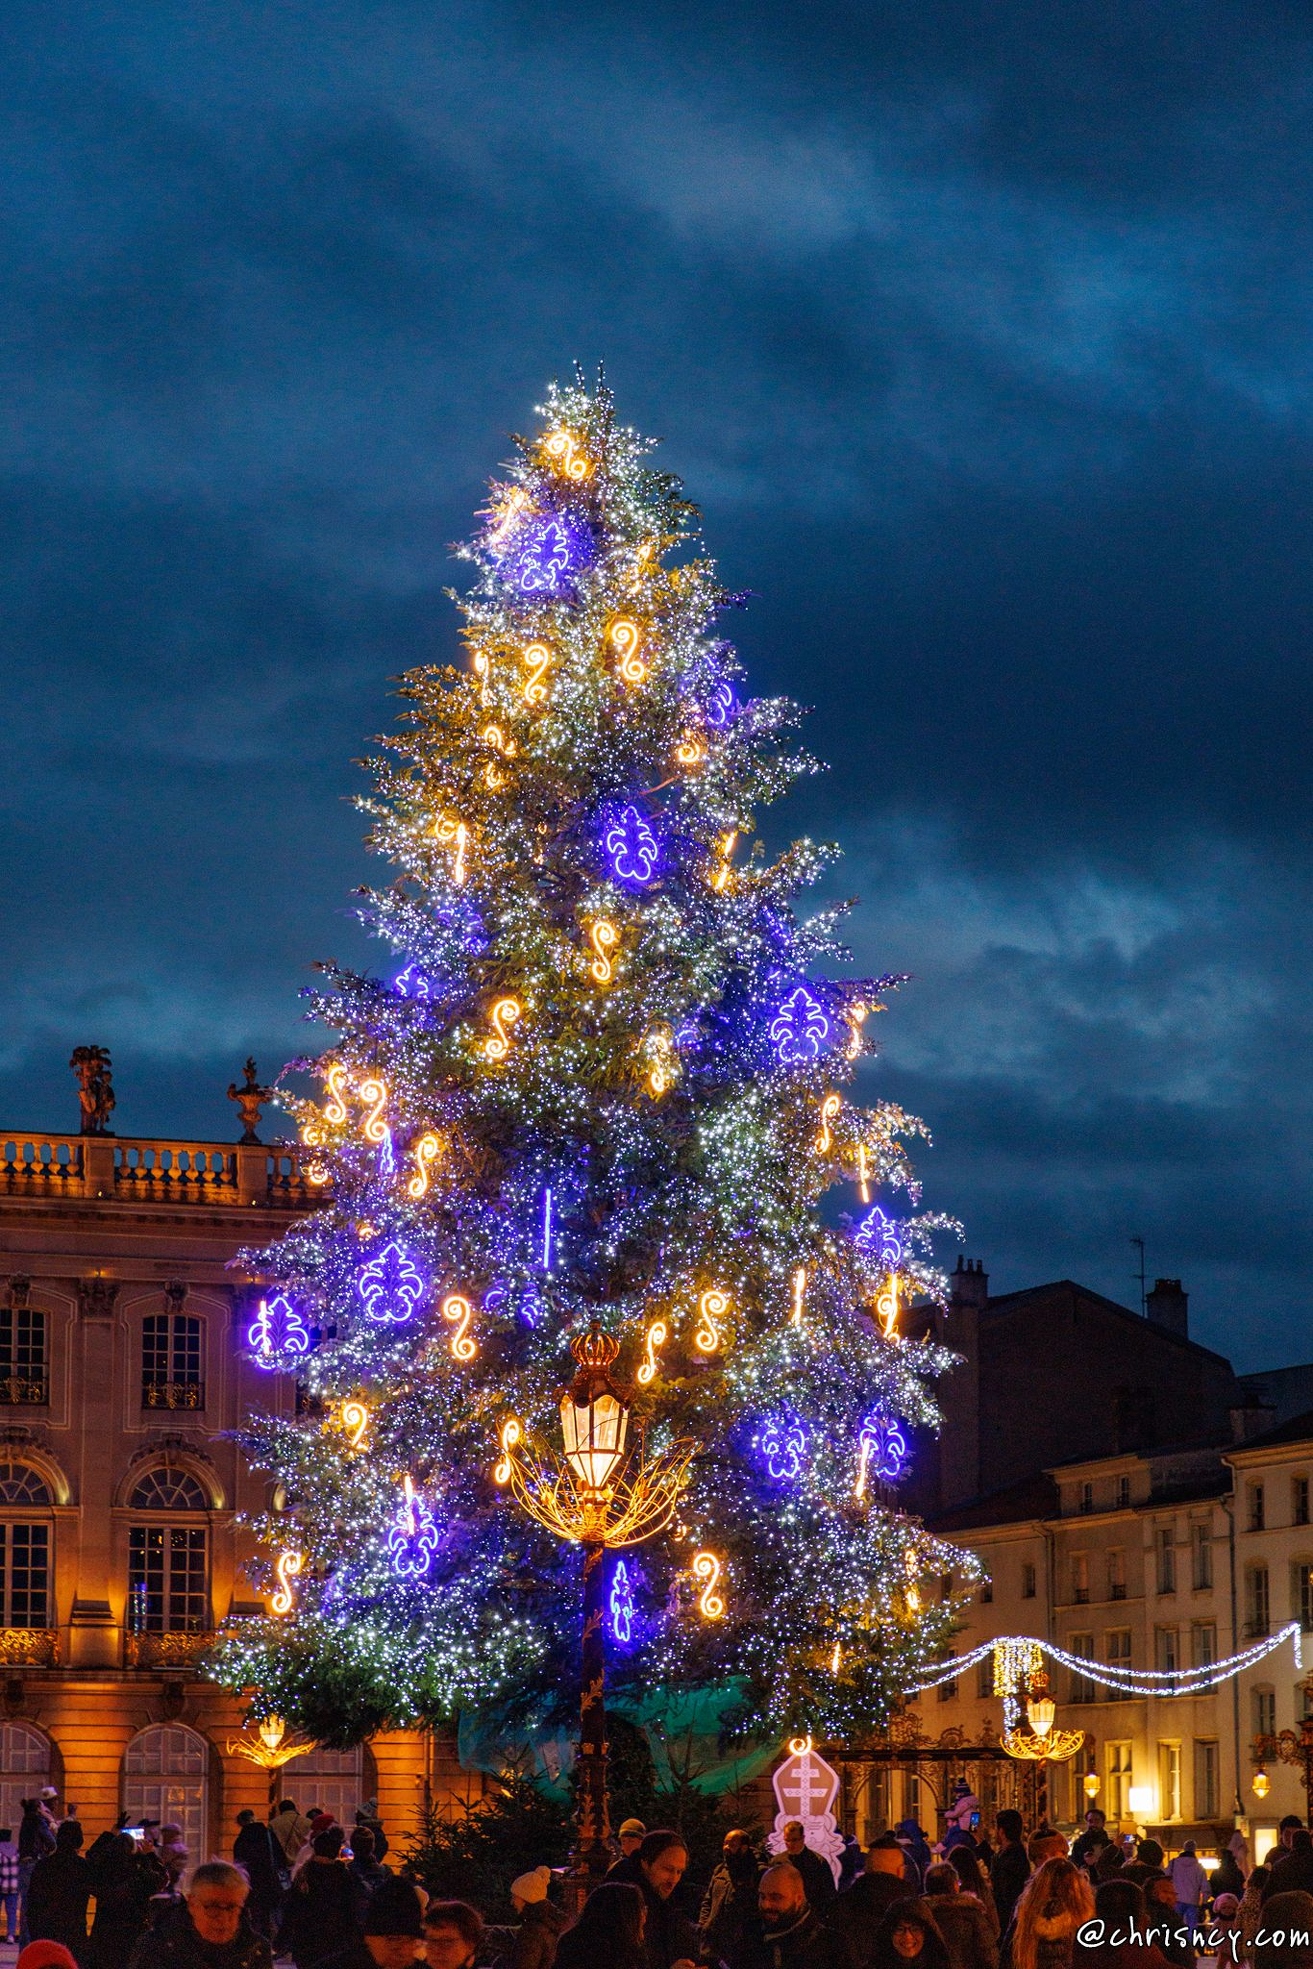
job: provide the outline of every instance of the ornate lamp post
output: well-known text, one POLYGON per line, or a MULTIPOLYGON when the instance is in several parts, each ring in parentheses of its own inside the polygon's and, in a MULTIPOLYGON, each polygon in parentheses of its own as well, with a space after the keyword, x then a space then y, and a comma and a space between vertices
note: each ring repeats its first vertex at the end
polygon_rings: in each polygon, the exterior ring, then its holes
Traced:
POLYGON ((994 1647, 994 1688, 1003 1701, 1004 1725, 1001 1743, 1008 1755, 1019 1761, 1033 1762, 1039 1766, 1038 1809, 1042 1818, 1047 1812, 1047 1764, 1070 1761, 1086 1744, 1085 1731, 1056 1731, 1056 1705, 1050 1693, 1041 1649, 1033 1642, 1003 1641, 994 1647), (1019 1728, 1023 1702, 1028 1730, 1019 1728))
POLYGON ((265 1717, 255 1725, 255 1735, 228 1742, 226 1747, 228 1755, 239 1755, 269 1772, 269 1803, 272 1807, 277 1801, 280 1771, 288 1763, 315 1748, 313 1740, 296 1734, 289 1738, 284 1718, 274 1715, 265 1717))
POLYGON ((500 1433, 501 1457, 494 1471, 495 1482, 510 1489, 524 1510, 556 1537, 584 1547, 577 1868, 582 1876, 599 1878, 610 1863, 605 1705, 604 1574, 606 1550, 634 1545, 660 1533, 670 1522, 685 1484, 695 1444, 681 1440, 651 1459, 627 1449, 630 1403, 611 1380, 610 1370, 619 1354, 619 1343, 596 1325, 571 1343, 578 1371, 560 1404, 564 1456, 540 1444, 530 1449, 517 1419, 507 1419, 500 1433))

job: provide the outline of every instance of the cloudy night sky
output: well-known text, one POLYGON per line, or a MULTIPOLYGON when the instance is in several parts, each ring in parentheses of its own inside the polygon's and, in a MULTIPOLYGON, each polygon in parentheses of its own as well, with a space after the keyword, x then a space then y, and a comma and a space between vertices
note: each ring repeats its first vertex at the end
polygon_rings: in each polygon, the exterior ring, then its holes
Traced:
POLYGON ((1309 815, 1313 338, 1313 25, 1305 8, 1245 0, 926 0, 926 5, 430 0, 9 5, 0 24, 3 467, 4 835, 0 1114, 7 1128, 75 1129, 74 1043, 113 1049, 120 1134, 235 1137, 227 1086, 251 1051, 265 1076, 310 1044, 297 999, 316 957, 375 962, 349 914, 351 888, 368 878, 354 760, 394 717, 390 679, 456 651, 449 550, 550 377, 603 358, 625 419, 663 437, 662 462, 685 478, 727 582, 757 598, 730 622, 756 686, 814 706, 807 737, 833 768, 791 802, 791 825, 844 840, 858 962, 915 975, 890 1004, 871 1085, 927 1118, 926 1204, 959 1214, 998 1291, 1066 1275, 1134 1304, 1132 1235, 1191 1291, 1194 1334, 1249 1368, 1308 1357, 1313 859, 1309 815))

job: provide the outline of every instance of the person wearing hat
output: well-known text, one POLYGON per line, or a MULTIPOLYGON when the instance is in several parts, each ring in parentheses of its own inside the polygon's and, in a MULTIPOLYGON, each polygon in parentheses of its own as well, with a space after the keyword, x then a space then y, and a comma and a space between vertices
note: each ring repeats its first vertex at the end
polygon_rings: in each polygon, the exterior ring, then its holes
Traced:
POLYGON ((424 1928, 419 1891, 407 1880, 391 1877, 376 1890, 365 1915, 363 1937, 322 1961, 318 1969, 409 1969, 412 1964, 424 1961, 424 1928))
MULTIPOLYGON (((617 1835, 621 1856, 610 1871, 633 1858, 646 1835, 646 1828, 642 1820, 632 1817, 625 1820, 619 1828, 617 1835)), ((632 1868, 625 1875, 619 1877, 630 1878, 632 1868)))
POLYGON ((566 1923, 565 1915, 550 1902, 551 1869, 545 1865, 540 1865, 512 1881, 510 1891, 512 1906, 521 1918, 519 1928, 509 1931, 514 1937, 510 1951, 503 1959, 503 1969, 550 1969, 554 1961, 558 1939, 566 1923))
POLYGON ((15 1969, 78 1969, 76 1959, 66 1946, 52 1940, 40 1939, 30 1943, 20 1953, 15 1969))

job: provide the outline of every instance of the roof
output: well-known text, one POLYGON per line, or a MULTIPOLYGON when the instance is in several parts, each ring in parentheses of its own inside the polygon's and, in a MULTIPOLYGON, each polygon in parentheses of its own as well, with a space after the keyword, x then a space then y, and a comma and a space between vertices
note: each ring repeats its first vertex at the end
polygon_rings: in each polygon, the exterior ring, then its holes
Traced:
POLYGON ((1095 1305, 1105 1312, 1142 1330, 1147 1327, 1154 1335, 1171 1345, 1215 1361, 1231 1372, 1231 1363, 1227 1358, 1164 1325, 1154 1321, 1070 1279, 1065 1278, 1006 1294, 990 1297, 982 1310, 985 1318, 1000 1317, 1020 1308, 1027 1302, 1058 1294, 1068 1294, 1095 1305))
POLYGON ((1057 1486, 1046 1473, 1040 1472, 1027 1477, 1012 1485, 969 1503, 935 1515, 926 1521, 929 1528, 937 1532, 953 1532, 1030 1520, 1043 1520, 1058 1515, 1059 1497, 1057 1486))
POLYGON ((1309 1410, 1270 1430, 1240 1442, 1228 1445, 1223 1453, 1229 1456, 1257 1449, 1263 1449, 1307 1440, 1313 1442, 1313 1410, 1309 1410))

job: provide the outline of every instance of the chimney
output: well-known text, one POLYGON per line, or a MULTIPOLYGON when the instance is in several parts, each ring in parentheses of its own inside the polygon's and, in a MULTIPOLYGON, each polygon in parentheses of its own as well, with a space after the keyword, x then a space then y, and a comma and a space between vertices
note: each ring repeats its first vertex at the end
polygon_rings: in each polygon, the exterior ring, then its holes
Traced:
POLYGON ((1189 1338, 1188 1315, 1188 1295, 1182 1288, 1180 1280, 1158 1278, 1146 1297, 1146 1309, 1148 1320, 1184 1338, 1189 1338))
POLYGON ((988 1275, 983 1272, 983 1260, 974 1261, 958 1256, 956 1269, 950 1280, 950 1312, 969 1307, 979 1310, 984 1308, 988 1300, 988 1275))

